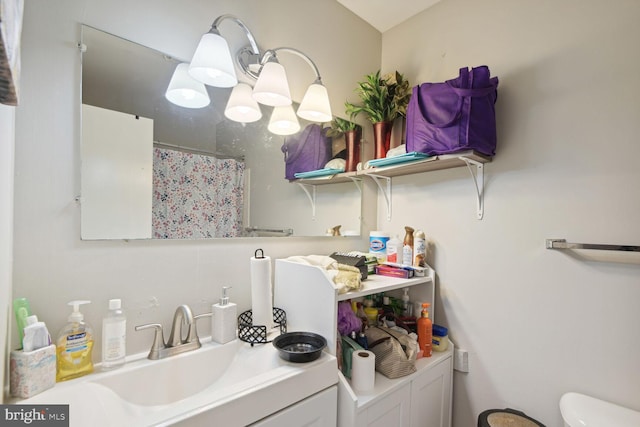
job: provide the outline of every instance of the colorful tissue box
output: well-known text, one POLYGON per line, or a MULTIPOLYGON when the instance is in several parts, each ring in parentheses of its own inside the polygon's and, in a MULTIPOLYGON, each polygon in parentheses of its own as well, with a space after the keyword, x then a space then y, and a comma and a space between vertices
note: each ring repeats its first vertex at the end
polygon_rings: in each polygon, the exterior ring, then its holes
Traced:
POLYGON ((12 351, 10 357, 10 394, 15 397, 26 398, 31 397, 54 386, 56 381, 56 346, 53 344, 31 352, 17 351, 12 351))

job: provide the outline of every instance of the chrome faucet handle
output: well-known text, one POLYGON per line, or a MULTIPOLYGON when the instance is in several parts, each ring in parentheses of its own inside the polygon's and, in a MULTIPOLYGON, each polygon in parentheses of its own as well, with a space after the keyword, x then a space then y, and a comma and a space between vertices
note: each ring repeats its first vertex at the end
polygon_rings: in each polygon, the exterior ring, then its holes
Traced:
POLYGON ((167 347, 175 347, 188 342, 193 338, 193 330, 194 320, 192 312, 189 306, 185 304, 178 306, 175 312, 172 324, 172 327, 167 347), (182 338, 182 326, 184 322, 188 327, 187 340, 183 341, 182 338))
POLYGON ((154 329, 155 331, 154 338, 151 349, 148 356, 149 359, 155 360, 160 358, 160 353, 166 346, 163 333, 163 329, 161 324, 145 324, 141 325, 135 326, 134 330, 139 331, 149 329, 154 329))
POLYGON ((199 337, 197 331, 196 324, 197 326, 197 320, 202 318, 211 317, 212 317, 213 313, 211 312, 209 313, 205 313, 194 316, 194 322, 188 338, 186 341, 191 342, 195 340, 199 341, 199 337))

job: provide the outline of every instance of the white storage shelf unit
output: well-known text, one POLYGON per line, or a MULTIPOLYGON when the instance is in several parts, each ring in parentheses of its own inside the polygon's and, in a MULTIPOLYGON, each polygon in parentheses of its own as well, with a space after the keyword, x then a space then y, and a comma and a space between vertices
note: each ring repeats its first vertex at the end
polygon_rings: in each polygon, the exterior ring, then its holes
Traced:
MULTIPOLYGON (((339 372, 338 397, 338 426, 355 426, 376 425, 385 420, 384 426, 404 426, 423 425, 443 427, 450 425, 452 364, 452 347, 445 352, 434 352, 433 357, 420 359, 416 363, 418 371, 411 375, 396 379, 389 379, 376 372, 375 388, 365 393, 353 391, 348 379, 339 372)), ((435 272, 429 267, 427 276, 403 279, 374 275, 370 275, 359 291, 339 294, 335 285, 321 268, 279 259, 275 266, 275 280, 274 305, 287 313, 287 326, 289 331, 306 331, 318 333, 326 338, 329 353, 336 355, 338 302, 353 299, 360 300, 366 296, 382 292, 390 296, 401 297, 404 288, 409 288, 409 296, 414 305, 414 314, 419 313, 420 302, 430 302, 430 315, 432 319, 435 290, 435 272)))

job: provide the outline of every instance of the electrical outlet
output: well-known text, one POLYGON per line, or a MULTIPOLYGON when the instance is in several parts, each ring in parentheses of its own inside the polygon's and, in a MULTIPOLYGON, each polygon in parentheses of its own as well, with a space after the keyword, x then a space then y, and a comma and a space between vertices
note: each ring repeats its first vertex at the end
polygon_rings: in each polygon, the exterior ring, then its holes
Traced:
POLYGON ((468 351, 463 349, 457 349, 457 347, 454 351, 454 370, 467 373, 469 372, 469 364, 468 351))

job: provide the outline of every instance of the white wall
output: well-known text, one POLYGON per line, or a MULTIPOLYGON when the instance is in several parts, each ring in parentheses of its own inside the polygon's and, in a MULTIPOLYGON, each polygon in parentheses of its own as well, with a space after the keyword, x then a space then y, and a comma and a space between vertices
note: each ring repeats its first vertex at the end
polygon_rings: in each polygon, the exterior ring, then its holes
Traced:
MULTIPOLYGON (((134 1, 64 0, 60 1, 34 0, 25 3, 23 39, 23 103, 16 111, 15 237, 14 296, 29 298, 32 308, 56 334, 66 321, 69 310, 65 303, 74 299, 90 299, 93 303, 84 309, 87 320, 98 330, 109 298, 121 297, 128 317, 128 353, 147 351, 153 339, 149 334, 134 332, 133 325, 161 321, 167 328, 177 305, 189 303, 197 314, 210 310, 210 304, 218 299, 223 285, 232 285, 231 298, 244 310, 250 308, 249 259, 259 247, 274 259, 295 254, 329 253, 334 250, 365 249, 365 239, 288 238, 207 240, 197 241, 80 241, 80 209, 74 200, 80 189, 79 139, 80 55, 76 47, 80 34, 81 22, 180 57, 190 57, 201 35, 208 30, 215 17, 225 13, 235 13, 248 24, 261 44, 268 46, 290 46, 298 48, 312 56, 324 72, 323 77, 337 113, 353 89, 353 82, 380 64, 381 35, 336 3, 294 0, 262 1, 134 1), (343 49, 347 42, 358 54, 343 49)), ((241 31, 230 22, 227 32, 241 31)), ((206 335, 209 329, 205 323, 198 328, 206 335)), ((16 347, 17 341, 13 332, 11 347, 16 347)), ((94 360, 100 360, 98 343, 94 360)))
MULTIPOLYGON (((4 384, 4 378, 6 373, 5 356, 8 352, 7 337, 11 323, 10 319, 13 313, 11 307, 11 291, 13 248, 13 198, 14 190, 13 186, 14 156, 15 108, 0 104, 0 302, 0 342, 2 346, 0 353, 0 384, 4 384)), ((0 393, 0 402, 3 402, 3 393, 0 393)))
POLYGON ((498 148, 494 161, 486 166, 485 219, 476 220, 473 184, 465 168, 430 173, 394 179, 394 217, 387 223, 384 210, 378 210, 380 228, 400 232, 405 224, 424 229, 432 243, 430 261, 438 273, 439 293, 436 311, 436 322, 448 325, 457 345, 471 351, 469 374, 456 373, 454 387, 454 426, 461 427, 475 426, 478 413, 488 408, 519 408, 548 426, 562 425, 557 402, 562 394, 573 389, 640 410, 640 335, 637 329, 640 319, 640 256, 626 258, 628 263, 580 259, 570 253, 545 249, 545 238, 565 238, 570 241, 640 245, 639 211, 640 103, 640 59, 638 53, 640 2, 629 0, 610 2, 576 0, 512 1, 446 0, 383 34, 382 71, 400 70, 414 83, 452 79, 460 67, 487 64, 500 79, 497 104, 498 148))

